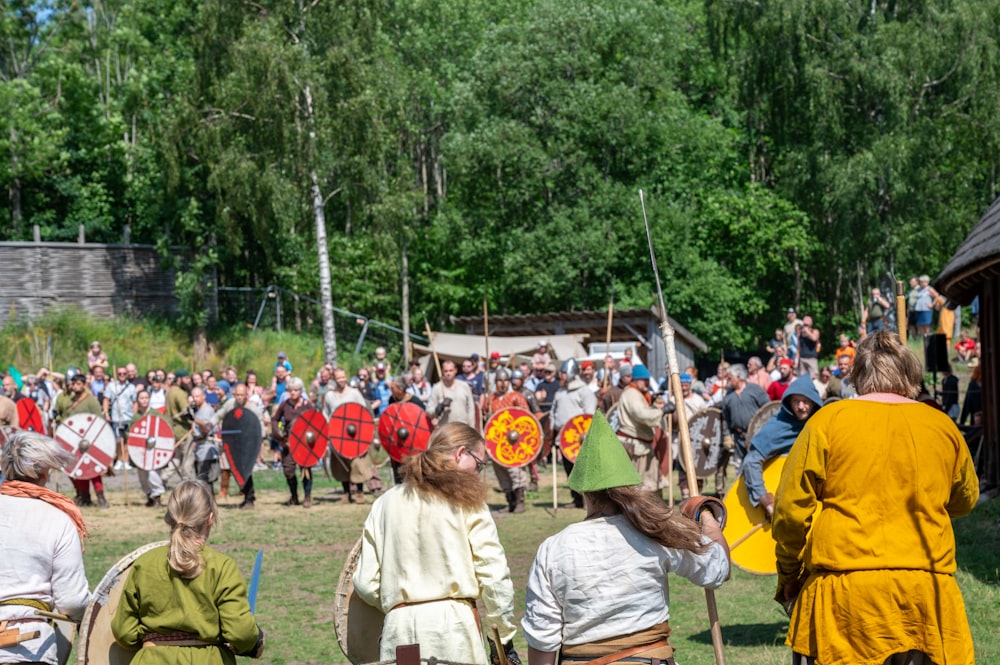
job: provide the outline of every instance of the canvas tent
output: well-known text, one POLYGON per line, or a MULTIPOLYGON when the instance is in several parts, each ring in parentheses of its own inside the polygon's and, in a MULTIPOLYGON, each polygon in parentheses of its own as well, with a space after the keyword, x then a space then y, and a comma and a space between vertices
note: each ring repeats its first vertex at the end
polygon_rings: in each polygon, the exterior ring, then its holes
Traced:
MULTIPOLYGON (((474 353, 483 358, 486 354, 487 346, 485 336, 437 332, 430 332, 430 345, 413 344, 411 357, 418 361, 429 380, 436 379, 436 370, 431 350, 436 351, 440 360, 452 360, 459 364, 474 353)), ((547 342, 552 360, 560 360, 573 357, 579 358, 588 355, 583 343, 586 336, 581 334, 547 336, 543 338, 536 336, 504 337, 490 335, 488 345, 490 353, 497 352, 505 359, 518 356, 530 359, 537 349, 540 340, 547 342)))

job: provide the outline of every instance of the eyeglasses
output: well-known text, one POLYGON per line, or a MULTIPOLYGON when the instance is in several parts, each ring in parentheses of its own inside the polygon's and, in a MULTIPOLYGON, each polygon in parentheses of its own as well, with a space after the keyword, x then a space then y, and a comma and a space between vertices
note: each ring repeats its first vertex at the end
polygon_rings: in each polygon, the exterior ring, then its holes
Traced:
POLYGON ((476 472, 480 473, 484 470, 488 463, 483 459, 479 458, 475 455, 468 448, 464 451, 475 461, 476 465, 476 472))

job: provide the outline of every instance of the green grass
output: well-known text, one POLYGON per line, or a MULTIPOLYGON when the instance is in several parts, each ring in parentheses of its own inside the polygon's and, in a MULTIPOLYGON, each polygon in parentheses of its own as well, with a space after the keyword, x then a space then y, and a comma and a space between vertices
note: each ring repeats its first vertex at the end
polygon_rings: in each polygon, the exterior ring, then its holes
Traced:
MULTIPOLYGON (((259 498, 254 512, 236 510, 238 497, 222 503, 222 523, 212 532, 209 543, 233 557, 245 575, 249 576, 258 547, 266 550, 257 607, 259 621, 269 635, 265 662, 279 664, 347 663, 338 646, 332 621, 335 592, 341 568, 360 531, 369 506, 341 503, 339 484, 316 474, 313 509, 281 507, 288 494, 280 472, 267 470, 254 474, 259 498)), ((996 629, 996 616, 1000 601, 1000 504, 995 502, 978 507, 971 516, 955 522, 960 570, 957 577, 964 595, 979 663, 1000 662, 1000 635, 996 629)), ((773 599, 775 577, 751 575, 735 569, 732 579, 716 592, 727 663, 734 665, 775 665, 789 662, 789 649, 783 645, 788 620, 773 599)), ((134 473, 129 476, 131 507, 126 507, 122 476, 108 480, 109 511, 87 510, 85 514, 92 533, 84 556, 91 585, 95 585, 115 561, 140 545, 167 537, 162 511, 139 506, 134 473)), ((523 616, 525 578, 541 540, 583 517, 582 512, 565 506, 571 501, 560 468, 559 510, 552 512, 551 472, 542 474, 542 491, 528 496, 529 509, 521 515, 500 514, 496 520, 507 554, 515 586, 517 619, 523 616)), ((683 579, 670 576, 672 640, 684 665, 709 665, 714 662, 704 591, 683 579)), ((523 657, 527 650, 520 632, 514 642, 523 657)), ((503 503, 503 496, 493 491, 489 501, 497 508, 503 503)), ((383 479, 389 484, 388 469, 383 468, 383 479)))

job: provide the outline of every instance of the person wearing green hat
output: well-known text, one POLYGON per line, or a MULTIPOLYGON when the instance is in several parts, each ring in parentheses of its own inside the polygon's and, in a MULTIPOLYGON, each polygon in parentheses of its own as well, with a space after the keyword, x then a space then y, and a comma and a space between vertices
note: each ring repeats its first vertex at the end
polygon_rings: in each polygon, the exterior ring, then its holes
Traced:
POLYGON ((604 662, 672 663, 673 648, 668 641, 670 611, 667 572, 674 572, 702 587, 717 588, 728 578, 730 570, 729 552, 720 526, 712 512, 703 509, 698 516, 700 524, 668 508, 658 495, 641 490, 642 480, 604 415, 596 412, 568 481, 570 487, 583 494, 587 515, 583 522, 571 525, 542 542, 529 573, 523 629, 529 649, 528 665, 554 665, 559 651, 559 662, 586 662, 600 658, 604 662))

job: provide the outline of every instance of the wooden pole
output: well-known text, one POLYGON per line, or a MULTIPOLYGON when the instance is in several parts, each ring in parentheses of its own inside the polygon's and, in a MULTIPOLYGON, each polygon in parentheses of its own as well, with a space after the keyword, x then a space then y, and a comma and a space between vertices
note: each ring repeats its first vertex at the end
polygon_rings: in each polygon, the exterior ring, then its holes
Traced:
POLYGON ((425 333, 428 338, 436 368, 438 380, 442 380, 441 364, 437 353, 429 324, 425 314, 424 318, 425 322, 425 333))
POLYGON ((904 291, 904 282, 901 280, 896 280, 895 285, 896 315, 899 338, 905 347, 907 343, 907 328, 908 324, 906 316, 907 314, 907 306, 906 297, 904 291))
MULTIPOLYGON (((670 387, 675 399, 679 433, 681 458, 685 467, 689 470, 689 479, 694 478, 694 459, 679 372, 675 340, 675 332, 669 322, 661 288, 651 234, 646 215, 643 193, 640 188, 639 194, 650 253, 657 289, 661 332, 666 350, 670 373, 670 387)), ((705 593, 714 653, 717 665, 724 665, 725 661, 721 629, 715 597, 713 589, 706 588, 705 593)), ((697 482, 689 482, 690 496, 695 497, 699 495, 697 482)))
MULTIPOLYGON (((610 354, 610 346, 612 334, 614 304, 614 281, 612 281, 611 295, 609 301, 606 330, 606 338, 605 357, 610 354)), ((605 374, 602 383, 602 389, 606 389, 609 385, 612 371, 605 367, 605 374)), ((603 359, 602 364, 603 367, 603 359)))

